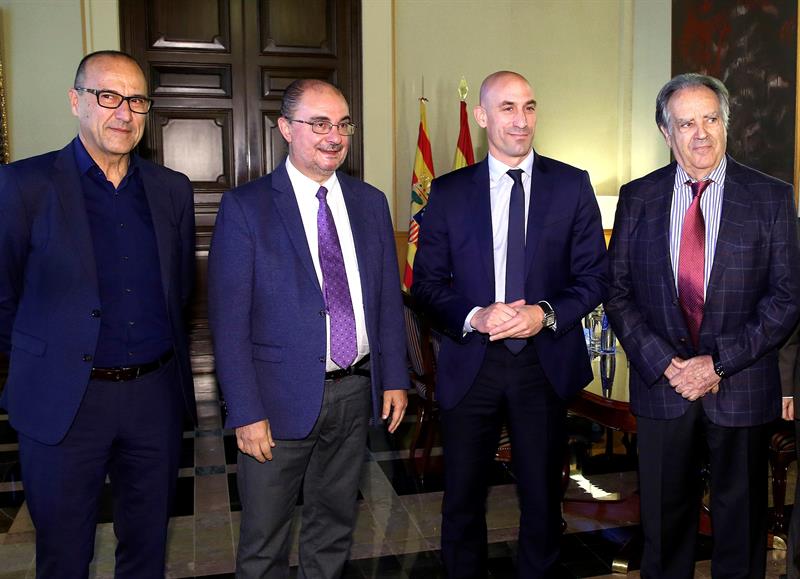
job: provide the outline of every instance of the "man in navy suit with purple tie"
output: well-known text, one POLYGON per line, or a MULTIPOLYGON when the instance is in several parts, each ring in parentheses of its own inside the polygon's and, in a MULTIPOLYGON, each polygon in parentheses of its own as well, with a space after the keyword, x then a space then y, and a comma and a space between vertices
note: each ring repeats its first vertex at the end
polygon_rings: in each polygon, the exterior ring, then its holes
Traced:
POLYGON ((225 194, 216 223, 209 260, 209 310, 218 377, 227 405, 226 427, 235 428, 239 452, 237 480, 243 509, 237 561, 238 578, 287 577, 292 519, 301 486, 304 496, 298 577, 310 579, 339 578, 349 553, 357 509, 356 501, 370 415, 387 420, 390 433, 398 427, 406 408, 408 381, 405 358, 405 337, 397 259, 389 209, 384 195, 372 186, 337 171, 347 154, 355 128, 342 92, 328 83, 313 79, 295 81, 285 89, 278 126, 289 145, 289 157, 270 174, 225 194))
POLYGON ((445 486, 442 529, 442 555, 449 577, 455 579, 487 577, 487 531, 485 517, 488 476, 503 422, 508 421, 521 509, 517 577, 528 579, 549 576, 556 570, 559 551, 561 515, 560 476, 565 447, 566 400, 588 384, 592 375, 580 321, 606 296, 606 252, 599 210, 587 172, 540 155, 531 148, 537 116, 533 90, 525 78, 515 72, 499 71, 484 79, 474 114, 479 125, 487 130, 489 154, 485 160, 434 180, 422 226, 418 252, 415 259, 412 292, 439 322, 447 337, 442 343, 437 366, 437 396, 441 409, 445 467, 445 486))
POLYGON ((641 513, 645 544, 641 568, 643 577, 692 577, 701 490, 700 471, 709 456, 711 476, 711 512, 714 540, 712 567, 715 577, 764 577, 766 561, 767 453, 766 424, 781 416, 781 389, 777 349, 793 329, 799 315, 800 259, 792 186, 742 165, 725 154, 729 111, 729 92, 718 79, 696 74, 682 74, 664 85, 656 99, 656 121, 676 161, 621 188, 609 254, 611 287, 606 312, 631 362, 630 385, 631 410, 637 416, 640 466, 641 513))

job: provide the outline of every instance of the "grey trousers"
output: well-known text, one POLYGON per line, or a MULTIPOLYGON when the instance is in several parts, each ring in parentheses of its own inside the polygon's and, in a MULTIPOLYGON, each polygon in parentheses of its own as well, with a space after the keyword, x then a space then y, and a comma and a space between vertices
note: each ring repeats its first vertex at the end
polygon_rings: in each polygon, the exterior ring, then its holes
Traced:
POLYGON ((239 452, 237 478, 242 511, 236 573, 238 579, 284 579, 288 577, 292 518, 302 483, 304 501, 301 520, 298 579, 332 579, 340 577, 349 554, 357 512, 357 493, 364 458, 370 409, 370 386, 368 378, 353 375, 336 381, 326 382, 321 412, 309 436, 301 440, 276 440, 272 461, 261 463, 239 452))

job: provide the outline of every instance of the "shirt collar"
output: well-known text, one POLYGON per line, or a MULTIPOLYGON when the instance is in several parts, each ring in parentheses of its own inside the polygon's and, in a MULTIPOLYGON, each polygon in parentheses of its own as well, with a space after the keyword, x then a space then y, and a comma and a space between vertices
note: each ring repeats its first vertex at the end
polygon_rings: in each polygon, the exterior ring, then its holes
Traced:
POLYGON ((296 194, 303 192, 310 192, 315 196, 320 186, 324 186, 329 193, 334 190, 338 181, 337 176, 335 171, 324 183, 321 184, 308 177, 299 171, 292 163, 287 154, 285 165, 291 182, 296 194))
MULTIPOLYGON (((76 136, 73 141, 74 145, 73 147, 76 161, 80 175, 85 175, 93 168, 101 170, 86 149, 79 136, 76 136)), ((138 167, 137 155, 132 152, 129 156, 129 165, 126 177, 131 175, 138 167)))
POLYGON ((511 169, 522 169, 524 173, 530 177, 532 174, 532 170, 534 158, 534 152, 532 148, 526 157, 515 167, 509 166, 492 156, 490 152, 488 155, 488 160, 490 179, 490 183, 495 183, 500 179, 511 169))
MULTIPOLYGON (((727 156, 724 154, 720 162, 703 180, 709 180, 719 185, 723 185, 726 176, 727 156)), ((677 164, 676 175, 676 183, 683 185, 687 183, 697 181, 690 177, 680 164, 677 164)))

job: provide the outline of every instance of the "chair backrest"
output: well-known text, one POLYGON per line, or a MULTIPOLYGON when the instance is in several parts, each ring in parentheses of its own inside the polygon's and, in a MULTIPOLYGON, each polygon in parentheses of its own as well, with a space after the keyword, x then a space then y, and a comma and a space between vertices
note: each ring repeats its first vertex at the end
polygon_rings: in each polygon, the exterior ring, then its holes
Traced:
POLYGON ((435 377, 435 362, 441 339, 441 335, 431 328, 429 321, 415 300, 411 295, 404 292, 403 297, 406 332, 407 352, 413 379, 424 383, 430 391, 432 397, 435 377))

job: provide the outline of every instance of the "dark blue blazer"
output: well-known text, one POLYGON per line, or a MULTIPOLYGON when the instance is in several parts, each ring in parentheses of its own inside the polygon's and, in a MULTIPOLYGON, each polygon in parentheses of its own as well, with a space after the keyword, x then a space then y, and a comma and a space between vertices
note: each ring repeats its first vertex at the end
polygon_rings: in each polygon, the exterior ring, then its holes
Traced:
MULTIPOLYGON (((542 366, 551 385, 562 398, 568 398, 591 382, 592 374, 582 329, 582 318, 605 298, 606 290, 606 250, 598 205, 587 172, 536 154, 532 173, 532 193, 527 224, 525 289, 526 303, 533 304, 547 299, 557 315, 558 332, 541 331, 533 339, 542 366)), ((415 262, 412 292, 439 322, 449 339, 443 341, 438 360, 437 393, 441 406, 446 409, 454 407, 470 388, 484 359, 487 337, 474 331, 462 336, 465 318, 475 306, 487 306, 495 302, 494 265, 488 159, 434 179, 422 225, 415 262)))
MULTIPOLYGON (((324 387, 326 344, 326 327, 323 294, 315 271, 294 192, 284 162, 272 173, 224 194, 215 226, 209 258, 209 318, 213 336, 217 375, 227 404, 226 427, 232 428, 268 419, 273 436, 280 439, 302 439, 309 434, 321 410, 324 387)), ((408 376, 405 361, 405 337, 397 259, 391 220, 386 199, 378 189, 337 172, 350 221, 358 263, 371 357, 373 411, 377 414, 377 403, 383 389, 408 389, 408 376)))
MULTIPOLYGON (((99 317, 94 317, 101 307, 92 239, 72 143, 63 149, 0 167, 0 350, 11 352, 9 374, 0 403, 8 411, 11 425, 25 435, 46 444, 56 444, 63 438, 73 421, 88 384, 100 328, 99 317)), ((191 185, 184 175, 140 159, 140 173, 150 207, 158 248, 162 283, 187 411, 195 417, 195 406, 184 312, 191 293, 194 263, 194 209, 191 185)))
POLYGON ((717 354, 726 372, 718 393, 701 398, 705 412, 714 423, 724 426, 750 426, 768 422, 781 415, 781 393, 777 349, 793 329, 800 313, 800 255, 792 186, 740 164, 728 157, 718 240, 706 296, 699 348, 694 350, 679 306, 669 248, 670 211, 676 168, 675 162, 622 187, 610 247, 610 295, 605 309, 631 363, 630 384, 631 408, 635 415, 664 420, 681 416, 691 404, 672 389, 662 374, 674 356, 686 358, 701 354, 717 354))

